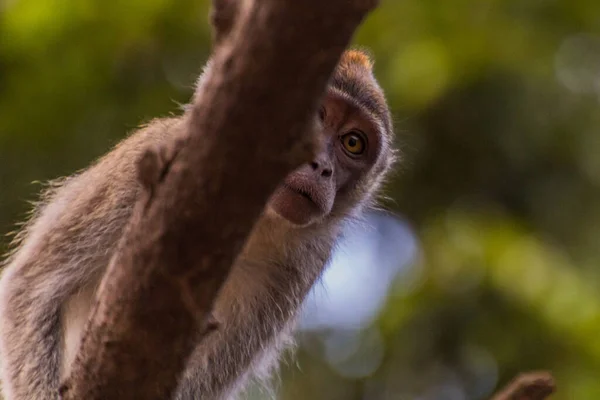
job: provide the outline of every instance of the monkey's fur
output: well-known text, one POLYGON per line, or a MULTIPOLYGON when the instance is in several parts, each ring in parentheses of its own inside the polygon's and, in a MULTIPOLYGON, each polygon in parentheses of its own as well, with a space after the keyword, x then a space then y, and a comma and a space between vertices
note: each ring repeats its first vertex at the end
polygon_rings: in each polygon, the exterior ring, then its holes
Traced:
MULTIPOLYGON (((2 387, 5 400, 44 400, 58 398, 57 390, 61 382, 69 373, 97 287, 113 253, 141 190, 136 171, 136 162, 149 145, 160 146, 182 132, 188 112, 177 118, 155 120, 123 141, 88 169, 52 184, 44 194, 31 219, 17 236, 15 249, 7 260, 0 282, 0 355, 2 387)), ((373 159, 364 165, 345 186, 337 187, 332 207, 327 214, 306 225, 292 224, 267 207, 257 224, 217 299, 214 315, 221 324, 219 330, 205 338, 197 347, 181 380, 175 398, 179 400, 202 399, 228 399, 234 397, 249 378, 266 377, 282 348, 286 346, 299 306, 326 266, 343 222, 360 216, 363 209, 371 204, 394 159, 392 147, 392 122, 385 98, 372 73, 372 63, 364 53, 353 50, 345 52, 329 84, 328 91, 367 114, 378 131, 378 147, 373 159)))

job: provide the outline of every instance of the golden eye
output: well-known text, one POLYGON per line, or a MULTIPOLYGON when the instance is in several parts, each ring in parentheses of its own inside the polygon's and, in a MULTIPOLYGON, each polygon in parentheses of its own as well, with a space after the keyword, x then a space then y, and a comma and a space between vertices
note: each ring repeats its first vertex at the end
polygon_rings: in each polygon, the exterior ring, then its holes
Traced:
POLYGON ((353 155, 359 155, 365 151, 366 145, 365 141, 360 133, 352 132, 347 134, 346 134, 341 137, 342 145, 346 151, 353 155))

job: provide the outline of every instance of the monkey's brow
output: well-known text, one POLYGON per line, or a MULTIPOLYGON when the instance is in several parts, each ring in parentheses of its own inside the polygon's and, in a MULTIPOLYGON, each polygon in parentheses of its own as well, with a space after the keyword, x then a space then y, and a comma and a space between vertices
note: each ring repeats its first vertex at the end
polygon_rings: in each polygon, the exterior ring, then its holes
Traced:
POLYGON ((386 112, 387 108, 385 104, 381 105, 381 100, 368 91, 359 89, 356 84, 347 84, 341 87, 334 84, 330 85, 334 92, 354 105, 373 118, 382 129, 389 132, 391 128, 388 123, 388 120, 386 112))

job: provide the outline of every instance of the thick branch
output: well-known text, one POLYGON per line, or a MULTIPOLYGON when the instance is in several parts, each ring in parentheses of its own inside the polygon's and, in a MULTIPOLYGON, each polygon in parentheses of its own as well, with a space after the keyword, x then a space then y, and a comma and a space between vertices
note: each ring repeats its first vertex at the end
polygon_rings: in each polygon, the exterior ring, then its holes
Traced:
POLYGON ((145 196, 139 203, 100 288, 99 297, 70 376, 62 390, 65 399, 168 399, 173 392, 187 357, 202 334, 216 324, 207 322, 217 293, 274 188, 294 168, 308 160, 315 150, 314 139, 309 133, 314 111, 328 79, 353 32, 369 10, 376 6, 377 0, 260 0, 239 0, 232 26, 216 21, 218 44, 200 96, 196 96, 192 111, 186 115, 189 131, 184 145, 172 145, 173 150, 144 156, 140 163, 140 178, 146 188, 145 196))

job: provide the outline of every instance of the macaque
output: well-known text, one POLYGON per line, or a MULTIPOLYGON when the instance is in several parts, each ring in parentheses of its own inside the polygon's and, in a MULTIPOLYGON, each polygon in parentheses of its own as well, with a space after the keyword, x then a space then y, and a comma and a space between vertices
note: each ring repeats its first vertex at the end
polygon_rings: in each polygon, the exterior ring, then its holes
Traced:
MULTIPOLYGON (((174 400, 212 400, 234 398, 250 380, 267 378, 277 363, 278 354, 290 344, 295 318, 304 299, 325 268, 344 222, 359 220, 364 210, 373 205, 381 185, 395 158, 391 115, 383 92, 373 74, 371 59, 360 50, 348 50, 343 55, 330 80, 318 111, 322 150, 314 159, 289 174, 271 196, 216 300, 214 313, 220 327, 198 343, 178 383, 174 400)), ((0 344, 2 391, 5 400, 45 400, 58 398, 58 387, 68 375, 79 346, 99 284, 142 190, 136 171, 137 162, 149 146, 161 146, 183 132, 190 111, 185 110, 180 117, 155 120, 131 135, 86 170, 53 183, 44 193, 30 220, 16 238, 14 249, 7 259, 0 281, 0 344)))

